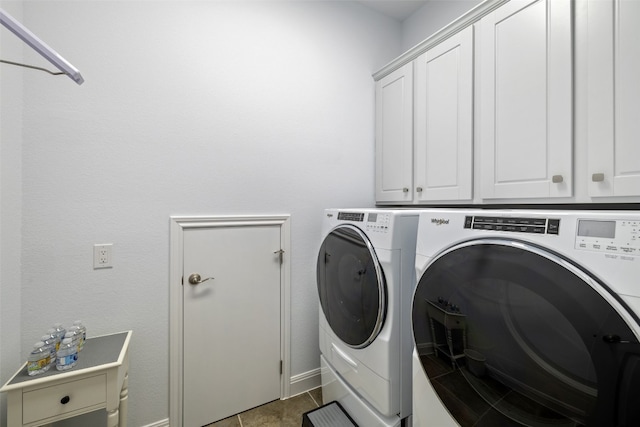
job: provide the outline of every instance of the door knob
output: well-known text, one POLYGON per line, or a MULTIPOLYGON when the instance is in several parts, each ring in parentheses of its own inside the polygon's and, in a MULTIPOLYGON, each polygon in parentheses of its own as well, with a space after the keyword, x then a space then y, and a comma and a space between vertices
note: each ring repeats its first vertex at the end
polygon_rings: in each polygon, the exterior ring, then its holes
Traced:
POLYGON ((189 276, 188 281, 191 285, 197 285, 211 279, 215 279, 212 277, 210 277, 202 280, 200 275, 198 273, 194 273, 189 276))

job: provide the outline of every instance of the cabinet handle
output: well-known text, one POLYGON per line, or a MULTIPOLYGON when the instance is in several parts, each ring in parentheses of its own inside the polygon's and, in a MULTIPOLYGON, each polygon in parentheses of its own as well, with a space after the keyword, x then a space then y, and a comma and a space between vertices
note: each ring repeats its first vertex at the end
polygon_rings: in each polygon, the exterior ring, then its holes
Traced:
POLYGON ((423 188, 421 187, 417 187, 416 190, 417 192, 421 193, 423 190, 423 188))
POLYGON ((64 405, 68 403, 70 401, 70 397, 69 396, 65 396, 61 399, 60 403, 64 405))
POLYGON ((604 173, 595 173, 593 174, 592 175, 592 181, 595 182, 603 182, 604 180, 604 173))
POLYGON ((403 190, 404 193, 408 193, 409 191, 410 190, 406 187, 404 187, 403 190))
POLYGON ((553 175, 552 180, 553 183, 562 183, 563 181, 563 176, 561 175, 553 175))

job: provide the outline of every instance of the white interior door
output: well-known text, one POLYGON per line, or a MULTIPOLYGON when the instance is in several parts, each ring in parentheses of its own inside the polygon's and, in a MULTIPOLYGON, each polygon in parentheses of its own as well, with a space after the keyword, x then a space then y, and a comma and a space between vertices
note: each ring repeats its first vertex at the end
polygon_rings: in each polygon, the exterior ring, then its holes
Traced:
POLYGON ((277 253, 281 248, 281 227, 277 225, 246 225, 188 229, 184 231, 183 250, 183 427, 199 427, 276 399, 281 398, 281 255, 277 253), (202 282, 196 285, 189 284, 189 276, 195 273, 200 274, 202 282))

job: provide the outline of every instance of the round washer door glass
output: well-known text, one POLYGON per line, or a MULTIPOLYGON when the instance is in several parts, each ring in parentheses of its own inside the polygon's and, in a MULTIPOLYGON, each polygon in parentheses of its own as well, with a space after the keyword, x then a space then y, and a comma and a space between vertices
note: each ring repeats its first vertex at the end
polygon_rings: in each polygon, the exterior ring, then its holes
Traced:
MULTIPOLYGON (((414 299, 414 331, 430 331, 435 353, 421 356, 422 366, 443 403, 460 425, 605 426, 623 426, 640 425, 640 346, 631 326, 634 322, 628 310, 606 287, 577 266, 541 248, 520 242, 493 240, 479 240, 454 247, 432 261, 418 282, 414 299)), ((414 335, 417 343, 425 339, 414 335)))
POLYGON ((326 237, 320 249, 317 264, 317 283, 319 298, 324 315, 332 330, 343 342, 352 347, 359 348, 368 346, 376 337, 383 325, 386 312, 386 285, 380 265, 370 242, 361 230, 354 226, 344 225, 335 228, 326 237))

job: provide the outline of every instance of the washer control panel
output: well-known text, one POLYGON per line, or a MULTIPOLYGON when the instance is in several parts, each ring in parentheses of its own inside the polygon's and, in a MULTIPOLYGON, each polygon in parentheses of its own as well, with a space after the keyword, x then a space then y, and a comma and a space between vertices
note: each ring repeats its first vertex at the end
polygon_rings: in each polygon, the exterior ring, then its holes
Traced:
POLYGON ((623 256, 640 256, 640 220, 590 220, 578 219, 577 233, 575 247, 577 249, 615 254, 623 256))
POLYGON ((546 218, 510 217, 477 216, 465 216, 464 228, 469 229, 512 232, 558 235, 560 228, 560 219, 546 218))

